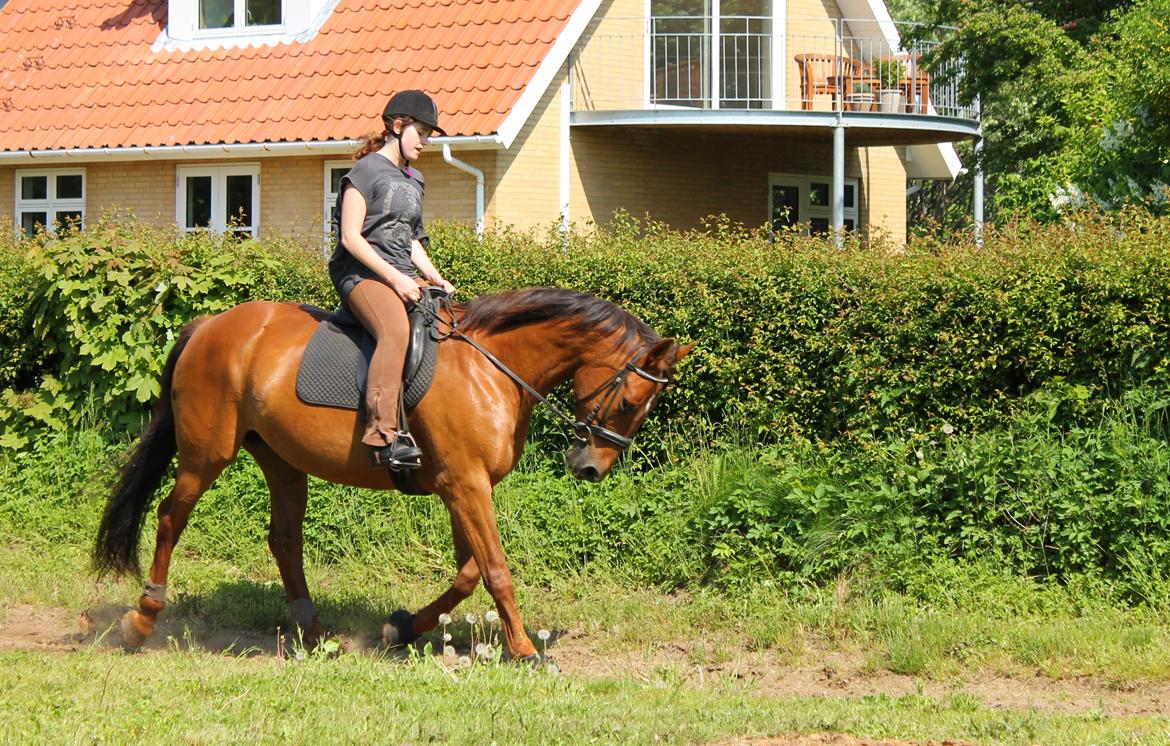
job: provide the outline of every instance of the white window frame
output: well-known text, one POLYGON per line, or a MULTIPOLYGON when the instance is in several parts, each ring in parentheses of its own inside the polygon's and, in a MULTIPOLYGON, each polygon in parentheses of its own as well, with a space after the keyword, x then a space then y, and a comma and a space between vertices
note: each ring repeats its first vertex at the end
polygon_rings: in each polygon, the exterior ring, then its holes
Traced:
POLYGON ((246 25, 245 19, 246 13, 246 0, 233 0, 233 27, 207 28, 208 29, 199 28, 198 21, 200 4, 205 0, 191 0, 194 15, 193 32, 194 37, 208 37, 228 35, 277 33, 284 31, 287 8, 286 9, 287 0, 280 0, 280 22, 276 24, 252 25, 246 25))
POLYGON ((347 160, 328 160, 324 162, 323 185, 323 238, 324 250, 327 254, 332 251, 332 245, 335 238, 332 233, 332 211, 336 203, 337 193, 332 191, 332 170, 341 168, 347 171, 355 165, 351 158, 347 160))
POLYGON ((15 224, 18 232, 22 232, 22 212, 45 212, 47 223, 44 227, 47 232, 54 233, 57 226, 54 213, 61 211, 80 211, 82 227, 86 224, 86 206, 87 184, 85 168, 70 168, 68 169, 19 169, 15 171, 14 195, 15 199, 14 210, 15 224), (82 180, 81 198, 59 199, 56 194, 57 176, 79 176, 82 180), (41 176, 46 177, 46 199, 22 199, 22 178, 41 176))
POLYGON ((222 233, 228 230, 226 211, 226 180, 228 176, 248 175, 252 177, 251 225, 231 229, 241 233, 246 232, 256 238, 259 234, 261 197, 260 192, 260 163, 235 163, 222 165, 205 165, 177 166, 176 171, 176 203, 175 222, 182 232, 208 230, 212 232, 222 233), (187 177, 212 176, 211 215, 211 222, 209 227, 190 227, 186 225, 187 177))
MULTIPOLYGON (((832 228, 832 205, 812 205, 810 201, 811 183, 829 183, 831 199, 832 187, 832 179, 824 176, 769 173, 768 186, 766 196, 766 206, 765 221, 770 227, 772 218, 772 190, 774 186, 795 186, 801 191, 796 222, 808 226, 813 218, 826 218, 832 228)), ((854 187, 854 205, 843 209, 843 221, 853 220, 854 230, 860 229, 860 179, 848 177, 844 179, 844 185, 854 187)))

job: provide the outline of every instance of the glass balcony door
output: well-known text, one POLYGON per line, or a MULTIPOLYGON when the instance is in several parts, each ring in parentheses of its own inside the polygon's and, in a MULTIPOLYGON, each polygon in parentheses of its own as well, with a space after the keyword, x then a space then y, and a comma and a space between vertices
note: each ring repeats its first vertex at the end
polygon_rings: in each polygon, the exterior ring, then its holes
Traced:
POLYGON ((651 0, 650 34, 651 76, 651 103, 698 108, 766 108, 771 102, 772 31, 771 0, 651 0), (712 95, 713 89, 719 92, 716 100, 712 95))

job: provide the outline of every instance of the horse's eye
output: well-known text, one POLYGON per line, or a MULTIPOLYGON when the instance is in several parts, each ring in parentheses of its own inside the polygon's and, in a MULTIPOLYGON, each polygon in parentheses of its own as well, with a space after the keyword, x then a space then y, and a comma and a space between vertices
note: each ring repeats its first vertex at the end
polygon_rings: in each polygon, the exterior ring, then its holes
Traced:
POLYGON ((619 404, 619 412, 623 414, 629 414, 635 409, 634 405, 627 400, 623 398, 619 404))

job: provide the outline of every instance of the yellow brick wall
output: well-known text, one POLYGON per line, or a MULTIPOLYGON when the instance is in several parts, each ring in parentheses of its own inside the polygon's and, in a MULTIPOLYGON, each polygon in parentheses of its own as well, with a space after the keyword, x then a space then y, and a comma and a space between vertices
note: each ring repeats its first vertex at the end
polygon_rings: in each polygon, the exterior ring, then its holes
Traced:
POLYGON ((109 211, 129 211, 142 221, 162 226, 174 225, 175 211, 175 162, 148 162, 136 161, 92 164, 86 165, 87 217, 92 221, 109 211))
POLYGON ((857 166, 861 180, 861 196, 859 218, 862 225, 868 225, 873 235, 883 233, 889 236, 895 244, 901 245, 906 239, 906 194, 907 180, 905 164, 897 147, 876 147, 858 149, 857 166))
POLYGON ((560 208, 559 174, 560 152, 561 84, 567 78, 563 67, 509 149, 497 153, 495 170, 498 180, 487 212, 490 220, 512 225, 523 229, 551 225, 559 218, 560 208))
POLYGON ((579 110, 595 110, 640 108, 646 94, 643 71, 644 67, 645 0, 607 0, 600 7, 578 42, 573 54, 574 106, 579 110))
POLYGON ((0 227, 15 220, 15 167, 0 167, 0 227))
MULTIPOLYGON (((79 167, 86 171, 86 217, 92 221, 108 210, 131 212, 141 221, 165 227, 176 224, 175 179, 177 166, 239 162, 260 163, 261 235, 272 232, 314 239, 323 233, 326 162, 350 160, 344 155, 333 156, 283 157, 241 161, 137 161, 51 165, 44 168, 79 167)), ((445 163, 437 149, 425 154, 418 165, 426 177, 427 187, 424 216, 429 220, 440 218, 473 222, 475 217, 475 180, 473 176, 445 163)), ((15 220, 15 167, 0 167, 0 219, 15 220)), ((457 158, 494 173, 495 153, 490 151, 453 152, 457 158)), ((21 165, 20 170, 36 167, 21 165)))
MULTIPOLYGON (((699 227, 704 216, 721 213, 747 226, 761 226, 768 221, 768 174, 779 173, 831 177, 832 149, 830 140, 804 141, 790 137, 691 132, 643 127, 580 127, 572 129, 571 216, 574 221, 589 220, 605 225, 618 208, 637 216, 645 214, 680 228, 699 227)), ((894 148, 846 149, 845 176, 860 179, 859 221, 864 226, 870 218, 900 241, 905 233, 905 170, 894 148)))

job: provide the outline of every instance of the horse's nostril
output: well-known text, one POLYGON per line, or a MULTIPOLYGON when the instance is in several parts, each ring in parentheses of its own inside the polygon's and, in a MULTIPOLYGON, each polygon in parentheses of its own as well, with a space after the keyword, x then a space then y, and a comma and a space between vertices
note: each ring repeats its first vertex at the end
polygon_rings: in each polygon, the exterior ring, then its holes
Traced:
POLYGON ((595 467, 591 465, 583 466, 579 471, 579 475, 582 479, 593 482, 598 482, 601 478, 599 470, 595 467))

